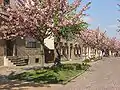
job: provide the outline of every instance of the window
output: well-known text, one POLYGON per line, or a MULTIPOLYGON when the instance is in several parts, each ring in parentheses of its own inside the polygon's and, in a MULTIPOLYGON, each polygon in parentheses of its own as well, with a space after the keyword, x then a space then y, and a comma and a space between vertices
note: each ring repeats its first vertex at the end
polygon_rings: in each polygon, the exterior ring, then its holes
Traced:
POLYGON ((26 38, 26 48, 36 48, 36 40, 32 38, 28 37, 30 38, 26 38))
POLYGON ((36 48, 36 42, 26 42, 26 48, 36 48))
POLYGON ((10 4, 10 0, 4 0, 4 5, 9 5, 10 4))
POLYGON ((39 63, 39 58, 36 58, 35 61, 35 63, 39 63))
POLYGON ((28 65, 29 60, 30 59, 25 59, 25 61, 28 65))

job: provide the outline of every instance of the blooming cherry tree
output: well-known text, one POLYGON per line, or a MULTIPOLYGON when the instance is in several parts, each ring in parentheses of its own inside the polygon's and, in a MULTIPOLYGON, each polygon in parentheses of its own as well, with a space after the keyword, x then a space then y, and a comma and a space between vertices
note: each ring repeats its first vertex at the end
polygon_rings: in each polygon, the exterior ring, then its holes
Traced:
MULTIPOLYGON (((50 36, 60 37, 67 30, 68 33, 72 32, 73 35, 81 30, 83 26, 84 21, 83 23, 82 17, 86 14, 83 13, 89 8, 90 2, 89 2, 84 6, 82 7, 80 11, 76 12, 74 12, 78 7, 82 5, 81 4, 82 0, 73 0, 75 1, 71 4, 68 3, 68 0, 15 0, 15 4, 16 4, 14 8, 10 6, 5 6, 1 7, 3 8, 2 12, 0 12, 0 21, 1 19, 0 28, 0 37, 4 39, 10 39, 15 38, 19 36, 26 37, 26 36, 30 36, 40 41, 44 48, 44 39, 50 36), (73 11, 74 13, 73 15, 72 13, 73 11), (70 29, 71 28, 73 29, 70 29), (70 30, 72 31, 69 31, 70 30)), ((60 61, 59 48, 59 38, 57 38, 57 43, 56 50, 60 61)))

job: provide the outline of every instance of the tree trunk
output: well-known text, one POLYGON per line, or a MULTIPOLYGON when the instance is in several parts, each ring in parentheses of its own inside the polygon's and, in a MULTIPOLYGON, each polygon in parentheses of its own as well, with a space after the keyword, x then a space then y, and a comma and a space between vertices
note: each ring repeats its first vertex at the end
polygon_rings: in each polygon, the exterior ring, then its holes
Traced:
MULTIPOLYGON (((57 37, 56 41, 55 42, 55 55, 54 66, 59 65, 61 64, 61 60, 60 47, 60 37, 57 37)), ((42 56, 42 60, 41 63, 42 67, 44 67, 45 59, 45 52, 44 54, 46 46, 44 44, 44 40, 40 40, 41 46, 41 47, 40 51, 42 56)))
POLYGON ((41 67, 44 67, 45 57, 44 51, 45 45, 44 44, 44 40, 41 41, 40 39, 40 50, 42 58, 41 63, 41 67))
POLYGON ((60 37, 56 37, 55 44, 55 55, 54 66, 57 66, 61 64, 61 60, 60 47, 60 37))
POLYGON ((41 45, 41 53, 42 57, 41 66, 44 67, 45 59, 44 46, 45 45, 41 45))

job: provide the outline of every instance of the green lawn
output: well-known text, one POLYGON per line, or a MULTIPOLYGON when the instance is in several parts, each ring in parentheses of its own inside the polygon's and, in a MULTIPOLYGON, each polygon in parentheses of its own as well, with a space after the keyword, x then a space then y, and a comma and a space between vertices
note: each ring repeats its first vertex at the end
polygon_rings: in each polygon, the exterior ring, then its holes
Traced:
POLYGON ((31 70, 20 74, 14 75, 9 76, 9 79, 20 80, 29 81, 33 81, 39 83, 50 84, 54 84, 63 83, 69 80, 73 77, 81 73, 89 68, 89 65, 85 64, 87 65, 76 64, 78 63, 74 64, 62 64, 61 66, 49 68, 45 68, 41 70, 31 70))

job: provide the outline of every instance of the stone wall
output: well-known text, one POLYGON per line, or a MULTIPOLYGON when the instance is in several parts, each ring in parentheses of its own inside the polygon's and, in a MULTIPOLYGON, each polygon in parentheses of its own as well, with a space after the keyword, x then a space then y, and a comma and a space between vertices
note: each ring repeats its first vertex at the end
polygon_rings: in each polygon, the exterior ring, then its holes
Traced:
POLYGON ((28 48, 26 47, 26 43, 25 39, 18 38, 16 41, 17 51, 17 56, 21 57, 26 56, 26 58, 29 58, 29 62, 28 63, 30 64, 41 63, 42 59, 42 54, 41 50, 42 52, 41 46, 39 42, 36 43, 36 48, 28 48))

